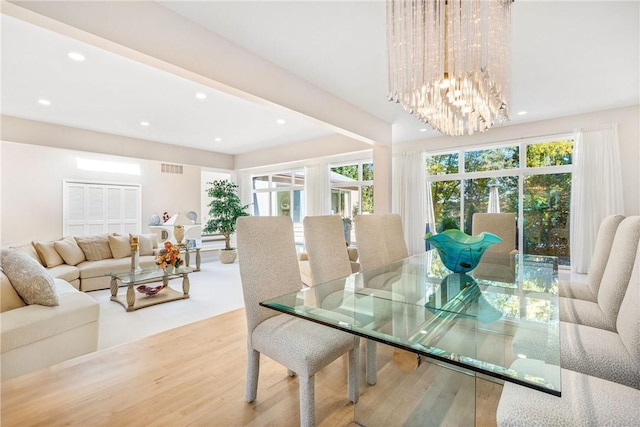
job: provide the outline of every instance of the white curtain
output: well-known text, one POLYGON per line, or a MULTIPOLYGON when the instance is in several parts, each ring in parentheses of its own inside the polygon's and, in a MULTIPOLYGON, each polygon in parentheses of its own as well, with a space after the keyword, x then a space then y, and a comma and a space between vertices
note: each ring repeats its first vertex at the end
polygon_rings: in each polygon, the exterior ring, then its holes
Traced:
POLYGON ((580 131, 574 146, 574 160, 575 170, 572 181, 571 246, 572 269, 579 273, 587 273, 594 248, 598 229, 600 224, 605 217, 612 214, 622 214, 624 210, 621 168, 617 130, 617 125, 612 125, 597 129, 584 129, 580 131))
MULTIPOLYGON (((424 234, 428 216, 427 203, 432 199, 426 183, 425 163, 423 153, 417 153, 403 153, 394 157, 392 167, 393 184, 392 201, 393 212, 402 215, 405 239, 410 255, 425 251, 424 234)), ((433 212, 429 220, 433 223, 433 212)))
MULTIPOLYGON (((248 172, 238 172, 236 177, 236 181, 239 187, 238 193, 243 204, 253 204, 252 182, 251 178, 251 174, 248 172)), ((254 207, 253 205, 249 207, 249 212, 252 213, 254 212, 254 207)))
POLYGON ((331 187, 330 183, 329 166, 327 162, 305 166, 305 186, 306 208, 306 215, 327 215, 331 214, 331 187))

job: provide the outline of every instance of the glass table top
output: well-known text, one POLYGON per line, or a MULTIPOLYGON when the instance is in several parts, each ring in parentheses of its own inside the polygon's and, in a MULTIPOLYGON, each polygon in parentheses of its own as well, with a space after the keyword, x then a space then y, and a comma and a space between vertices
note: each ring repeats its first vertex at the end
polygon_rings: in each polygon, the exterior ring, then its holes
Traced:
POLYGON ((164 277, 173 278, 181 276, 186 273, 190 273, 194 271, 194 268, 182 266, 173 271, 172 273, 166 274, 163 270, 156 267, 139 269, 135 271, 131 270, 120 272, 112 272, 105 274, 108 276, 119 279, 123 284, 133 284, 160 279, 164 277))
POLYGON ((466 274, 451 273, 444 267, 436 251, 429 251, 388 265, 382 268, 356 273, 346 277, 262 302, 263 306, 394 346, 429 358, 431 362, 456 366, 559 396, 561 391, 560 377, 559 324, 557 293, 557 260, 552 257, 525 256, 506 259, 483 259, 476 269, 466 274), (542 360, 551 367, 549 377, 543 378, 526 371, 512 370, 511 365, 516 358, 528 358, 542 360))

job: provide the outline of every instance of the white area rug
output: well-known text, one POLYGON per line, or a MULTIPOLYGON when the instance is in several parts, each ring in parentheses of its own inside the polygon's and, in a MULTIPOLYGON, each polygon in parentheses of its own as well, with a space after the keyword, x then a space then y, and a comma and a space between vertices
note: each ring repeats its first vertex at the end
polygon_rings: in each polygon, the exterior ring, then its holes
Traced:
MULTIPOLYGON (((110 290, 91 291, 87 293, 100 303, 100 321, 98 350, 127 342, 133 341, 165 330, 170 329, 240 308, 244 306, 238 264, 221 264, 218 260, 202 262, 201 271, 190 274, 190 298, 168 302, 144 308, 128 313, 123 306, 116 302, 110 301, 110 290)), ((170 282, 170 286, 177 290, 181 290, 182 279, 175 279, 170 282)), ((126 293, 126 287, 121 287, 119 293, 126 293)))

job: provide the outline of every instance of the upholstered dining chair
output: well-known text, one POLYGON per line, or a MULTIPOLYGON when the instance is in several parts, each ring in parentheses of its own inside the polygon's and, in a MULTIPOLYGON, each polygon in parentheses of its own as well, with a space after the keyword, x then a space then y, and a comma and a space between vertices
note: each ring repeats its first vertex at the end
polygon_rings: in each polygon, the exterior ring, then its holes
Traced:
POLYGON ((290 217, 279 216, 275 217, 240 217, 237 222, 237 241, 240 273, 246 312, 248 361, 245 398, 249 402, 256 400, 259 373, 260 355, 263 354, 288 368, 289 372, 297 374, 299 381, 300 407, 300 425, 305 426, 315 426, 314 378, 316 372, 348 352, 348 397, 353 402, 357 402, 359 394, 358 369, 359 339, 347 333, 260 306, 261 301, 301 290, 301 282, 295 246, 292 221, 290 217))
MULTIPOLYGON (((348 255, 344 236, 342 219, 336 215, 324 215, 322 216, 308 216, 303 219, 305 248, 308 258, 313 284, 319 284, 344 277, 349 276, 352 272, 351 262, 348 255)), ((369 385, 374 385, 377 380, 376 349, 375 341, 366 340, 366 380, 369 385)), ((321 305, 324 300, 331 305, 333 299, 341 301, 343 296, 332 298, 326 292, 322 294, 315 293, 321 305)))
POLYGON ((385 241, 386 245, 388 262, 393 262, 408 257, 409 255, 408 249, 404 238, 404 234, 401 215, 395 213, 388 214, 384 214, 382 223, 385 241))
POLYGON ((362 271, 373 269, 383 266, 389 263, 389 259, 385 237, 383 215, 370 214, 372 215, 356 215, 354 219, 354 228, 357 248, 358 246, 359 260, 362 271))
POLYGON ((622 215, 610 215, 603 220, 600 225, 596 236, 595 247, 590 263, 587 275, 586 283, 581 282, 559 281, 559 296, 567 298, 571 298, 594 302, 596 302, 599 288, 610 254, 617 228, 625 217, 622 215))
POLYGON ((476 235, 482 232, 488 232, 496 235, 502 238, 502 242, 494 245, 486 250, 477 266, 472 272, 474 277, 481 279, 509 282, 515 281, 515 256, 518 252, 516 249, 516 217, 514 213, 475 213, 472 217, 472 234, 476 235))
POLYGON ((616 318, 629 283, 640 240, 640 216, 629 216, 620 222, 614 237, 608 262, 606 264, 598 290, 596 302, 582 300, 571 298, 559 297, 559 304, 560 320, 601 329, 616 331, 616 318))
MULTIPOLYGON (((560 357, 562 394, 560 398, 536 391, 511 383, 505 383, 497 410, 497 425, 502 426, 558 425, 606 425, 635 426, 640 425, 640 412, 637 407, 640 400, 640 294, 640 251, 636 251, 635 258, 630 264, 632 268, 631 276, 617 315, 616 332, 560 321, 560 357)), ((517 371, 524 364, 529 365, 528 371, 532 372, 532 366, 539 370, 541 377, 550 377, 557 362, 547 364, 543 354, 537 349, 545 347, 545 341, 539 341, 539 345, 531 346, 530 330, 525 338, 520 329, 514 338, 513 354, 526 354, 527 358, 518 358, 511 367, 517 371)))

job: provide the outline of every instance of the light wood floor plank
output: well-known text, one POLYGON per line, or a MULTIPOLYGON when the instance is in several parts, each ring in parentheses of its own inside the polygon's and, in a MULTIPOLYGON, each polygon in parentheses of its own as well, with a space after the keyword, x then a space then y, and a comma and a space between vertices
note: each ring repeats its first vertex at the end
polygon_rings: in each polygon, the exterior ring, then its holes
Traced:
MULTIPOLYGON (((249 405, 244 399, 246 360, 246 327, 244 310, 240 309, 164 332, 133 342, 116 346, 1 383, 1 423, 2 427, 54 426, 297 426, 299 421, 298 380, 287 376, 287 369, 262 356, 257 400, 249 405)), ((466 425, 470 422, 461 413, 458 401, 468 401, 471 388, 465 386, 469 380, 459 373, 426 363, 411 375, 402 374, 392 362, 392 348, 378 345, 378 384, 372 387, 361 381, 361 400, 357 408, 359 414, 370 414, 370 425, 394 426, 420 402, 420 410, 434 417, 432 421, 449 425, 466 425)), ((346 361, 343 357, 316 374, 316 416, 320 426, 353 426, 354 406, 347 400, 346 361)), ((476 425, 493 426, 501 386, 487 381, 475 380, 476 425)), ((364 347, 360 353, 364 367, 364 347)))

